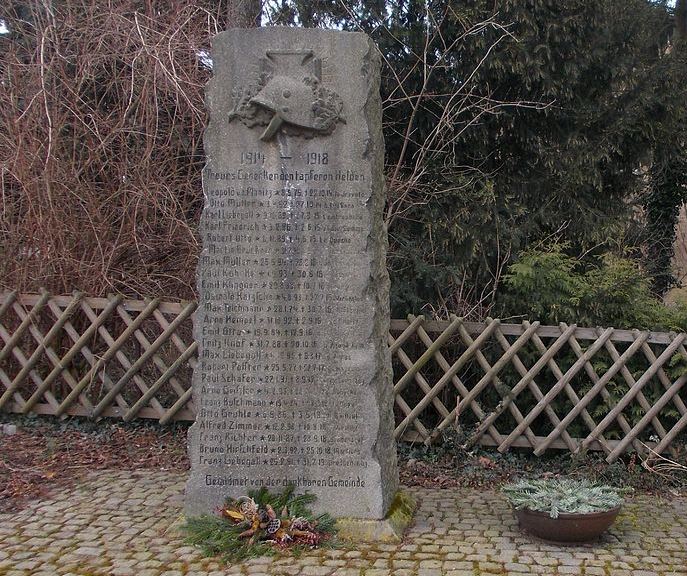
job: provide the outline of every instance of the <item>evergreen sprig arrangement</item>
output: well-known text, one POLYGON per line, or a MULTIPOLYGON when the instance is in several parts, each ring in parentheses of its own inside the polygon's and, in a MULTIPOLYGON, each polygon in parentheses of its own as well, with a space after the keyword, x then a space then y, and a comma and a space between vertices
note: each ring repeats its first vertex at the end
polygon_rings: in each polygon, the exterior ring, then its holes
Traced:
POLYGON ((611 486, 594 484, 587 480, 581 480, 566 478, 554 478, 550 479, 535 479, 523 480, 503 486, 502 491, 506 496, 515 509, 526 509, 548 513, 551 518, 557 518, 561 513, 568 514, 581 514, 608 511, 621 505, 623 501, 622 495, 625 491, 611 486))
POLYGON ((187 518, 182 530, 187 534, 187 543, 197 546, 208 556, 221 556, 225 562, 237 562, 252 557, 272 554, 279 550, 290 550, 296 552, 321 546, 331 546, 336 532, 335 521, 329 514, 313 515, 308 506, 316 500, 315 495, 308 493, 297 495, 291 484, 278 494, 270 493, 265 487, 252 491, 237 499, 228 498, 223 506, 219 507, 216 514, 187 518))

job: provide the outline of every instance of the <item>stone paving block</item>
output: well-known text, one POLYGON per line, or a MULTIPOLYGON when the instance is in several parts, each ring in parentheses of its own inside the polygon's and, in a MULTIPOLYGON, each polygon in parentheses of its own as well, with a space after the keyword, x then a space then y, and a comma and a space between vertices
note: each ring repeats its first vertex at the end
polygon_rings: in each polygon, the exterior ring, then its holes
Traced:
POLYGON ((469 554, 465 556, 465 561, 482 562, 488 561, 491 559, 485 554, 469 554))
MULTIPOLYGON (((430 568, 419 568, 417 572, 417 576, 443 576, 443 574, 442 570, 438 569, 430 568)), ((386 576, 384 575, 378 575, 381 576, 386 576)))
POLYGON ((357 550, 349 550, 344 553, 344 557, 349 558, 358 558, 362 556, 361 552, 357 550))
POLYGON ((74 554, 79 555, 86 556, 99 557, 103 553, 102 549, 93 547, 83 546, 78 548, 74 552, 74 554))
POLYGON ((504 568, 503 564, 495 562, 479 562, 477 568, 479 572, 498 573, 502 572, 504 568))
MULTIPOLYGON (((304 576, 326 576, 332 573, 332 568, 328 566, 324 566, 308 565, 310 566, 305 566, 301 569, 301 573, 304 576)), ((374 576, 374 570, 369 570, 366 572, 366 576, 368 573, 374 576)))
POLYGON ((440 554, 436 553, 417 552, 412 556, 415 558, 421 560, 434 560, 438 558, 440 554))
POLYGON ((555 566, 559 565, 559 560, 548 556, 543 553, 539 553, 532 556, 532 561, 538 565, 549 566, 555 566))
POLYGON ((528 565, 516 563, 506 563, 504 567, 506 571, 510 572, 521 573, 528 573, 530 570, 530 566, 528 565))
MULTIPOLYGON (((265 556, 261 557, 251 558, 244 563, 248 566, 271 564, 274 562, 274 558, 269 556, 265 556)), ((188 550, 194 551, 194 549, 190 547, 186 547, 187 552, 188 550)))
MULTIPOLYGON (((281 574, 291 576, 298 576, 301 572, 301 566, 280 566, 282 567, 277 567, 273 569, 273 574, 281 574)), ((358 572, 360 572, 360 569, 354 569, 358 572)), ((226 574, 223 571, 222 574, 226 574)))
POLYGON ((112 568, 111 573, 112 576, 137 576, 138 569, 131 566, 116 566, 112 568))
POLYGON ((354 559, 350 560, 347 562, 347 566, 355 568, 363 569, 367 569, 370 565, 370 561, 366 559, 362 559, 358 558, 360 559, 354 559))
POLYGON ((390 553, 377 550, 370 550, 366 553, 365 557, 371 560, 379 559, 380 558, 384 558, 388 559, 390 555, 390 553))
POLYGON ((562 565, 557 567, 557 572, 560 574, 581 574, 581 566, 566 565, 562 565))
POLYGON ((347 550, 343 549, 327 549, 326 551, 326 555, 330 558, 339 558, 344 556, 347 550))
POLYGON ((467 570, 474 570, 474 563, 471 561, 454 561, 448 560, 443 562, 443 566, 444 570, 448 571, 467 570))
POLYGON ((416 561, 408 559, 391 559, 391 565, 394 569, 403 568, 407 569, 410 568, 414 568, 416 565, 416 561))
POLYGON ((13 567, 15 570, 28 571, 32 572, 40 566, 39 562, 32 560, 24 560, 14 565, 13 567))
POLYGON ((420 570, 425 569, 440 569, 442 566, 442 562, 437 560, 421 560, 418 567, 420 570))

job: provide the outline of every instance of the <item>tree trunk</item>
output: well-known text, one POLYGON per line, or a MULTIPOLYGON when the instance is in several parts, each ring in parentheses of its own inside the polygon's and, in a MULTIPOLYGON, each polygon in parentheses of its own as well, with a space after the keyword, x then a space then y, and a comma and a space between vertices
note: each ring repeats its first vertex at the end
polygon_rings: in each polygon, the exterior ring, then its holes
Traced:
POLYGON ((675 11, 675 39, 679 41, 687 39, 687 0, 677 0, 675 11))
POLYGON ((227 28, 254 28, 260 26, 262 13, 262 4, 261 0, 229 0, 227 8, 227 28))

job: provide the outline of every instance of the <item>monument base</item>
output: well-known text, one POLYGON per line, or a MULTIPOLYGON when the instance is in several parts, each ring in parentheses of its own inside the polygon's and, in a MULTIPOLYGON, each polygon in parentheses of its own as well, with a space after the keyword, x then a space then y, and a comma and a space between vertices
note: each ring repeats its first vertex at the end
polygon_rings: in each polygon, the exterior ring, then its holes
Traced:
POLYGON ((337 519, 338 538, 351 542, 377 542, 396 543, 401 541, 404 531, 412 521, 416 506, 416 502, 408 493, 398 491, 386 517, 380 520, 349 518, 341 518, 337 519))

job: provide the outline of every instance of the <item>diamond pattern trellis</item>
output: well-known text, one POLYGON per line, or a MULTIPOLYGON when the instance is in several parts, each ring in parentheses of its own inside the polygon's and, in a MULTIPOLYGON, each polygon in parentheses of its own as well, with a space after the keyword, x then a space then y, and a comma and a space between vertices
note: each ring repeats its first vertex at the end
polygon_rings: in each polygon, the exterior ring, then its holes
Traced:
POLYGON ((582 450, 604 450, 610 463, 628 449, 676 452, 680 435, 687 426, 686 394, 683 390, 687 375, 668 369, 679 354, 687 360, 684 334, 578 327, 574 325, 542 326, 538 323, 506 324, 490 319, 483 323, 464 322, 452 315, 448 321, 426 321, 421 317, 409 316, 407 320, 392 320, 390 341, 392 354, 405 371, 397 380, 395 388, 397 405, 401 408, 396 429, 396 437, 432 444, 448 431, 459 427, 466 445, 481 444, 496 446, 501 453, 515 447, 532 448, 537 456, 552 448, 564 448, 574 452, 582 450), (423 381, 418 390, 409 388, 410 379, 423 381))
MULTIPOLYGON (((412 315, 405 320, 392 320, 388 341, 394 364, 394 384, 397 439, 423 442, 429 446, 456 429, 463 443, 495 446, 503 452, 516 447, 532 449, 537 456, 550 449, 603 450, 610 463, 628 449, 676 452, 686 442, 683 433, 687 427, 687 368, 686 334, 578 327, 574 325, 542 326, 537 322, 506 325, 495 319, 473 324, 451 315, 448 321, 435 321, 412 315)), ((197 304, 126 300, 121 297, 89 298, 78 292, 70 296, 52 296, 44 291, 30 295, 13 292, 0 295, 0 409, 14 412, 130 419, 155 418, 162 423, 195 418, 189 379, 196 362, 197 346, 191 336, 191 318, 197 304)))
POLYGON ((176 419, 193 419, 195 414, 189 387, 190 377, 197 345, 192 341, 190 319, 196 308, 196 303, 175 304, 158 301, 127 301, 116 295, 105 299, 84 297, 80 292, 71 296, 52 296, 44 291, 39 295, 20 295, 14 292, 0 295, 0 381, 4 387, 0 399, 0 408, 22 413, 35 412, 60 416, 75 415, 92 417, 155 418, 164 423, 176 419))

